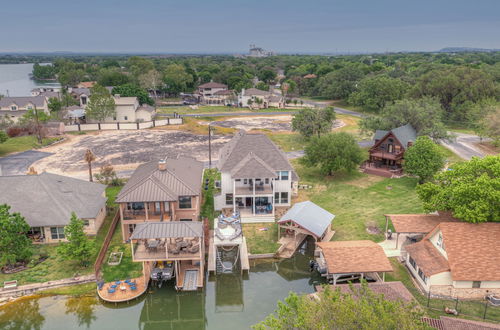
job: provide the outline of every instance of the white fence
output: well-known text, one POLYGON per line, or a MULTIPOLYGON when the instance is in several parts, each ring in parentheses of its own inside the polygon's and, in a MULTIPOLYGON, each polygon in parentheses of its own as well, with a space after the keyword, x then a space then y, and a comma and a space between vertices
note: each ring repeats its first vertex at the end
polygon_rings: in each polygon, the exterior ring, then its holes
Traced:
POLYGON ((179 125, 183 123, 183 118, 166 118, 159 120, 155 120, 148 122, 140 122, 134 123, 130 122, 124 123, 97 123, 81 124, 69 125, 65 126, 65 132, 85 131, 102 130, 134 130, 150 128, 158 126, 171 125, 179 125))

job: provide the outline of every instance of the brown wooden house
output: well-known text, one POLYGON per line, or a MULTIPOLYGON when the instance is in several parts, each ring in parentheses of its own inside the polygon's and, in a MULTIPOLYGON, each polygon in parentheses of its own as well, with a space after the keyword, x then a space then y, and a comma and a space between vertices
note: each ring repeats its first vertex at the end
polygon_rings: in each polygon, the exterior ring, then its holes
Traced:
POLYGON ((414 128, 409 124, 388 131, 382 130, 376 130, 374 138, 374 144, 369 151, 369 159, 364 166, 365 173, 376 174, 391 177, 402 173, 402 165, 404 161, 404 153, 416 140, 417 134, 414 128))

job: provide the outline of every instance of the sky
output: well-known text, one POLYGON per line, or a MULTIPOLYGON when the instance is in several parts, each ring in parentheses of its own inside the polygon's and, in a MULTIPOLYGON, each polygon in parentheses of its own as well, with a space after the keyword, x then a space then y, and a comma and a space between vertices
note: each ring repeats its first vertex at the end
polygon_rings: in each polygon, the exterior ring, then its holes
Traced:
POLYGON ((250 43, 280 53, 388 52, 399 51, 432 51, 447 47, 500 48, 500 0, 494 0, 324 0, 135 0, 91 0, 81 1, 59 0, 4 0, 1 5, 2 19, 0 30, 0 52, 47 52, 62 51, 85 52, 180 53, 247 53, 250 43))

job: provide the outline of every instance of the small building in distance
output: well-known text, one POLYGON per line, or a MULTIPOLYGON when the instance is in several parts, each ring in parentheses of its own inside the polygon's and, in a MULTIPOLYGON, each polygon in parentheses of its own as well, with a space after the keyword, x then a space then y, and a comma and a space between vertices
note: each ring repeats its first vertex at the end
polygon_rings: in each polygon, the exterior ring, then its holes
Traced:
POLYGON ((247 107, 253 109, 260 109, 272 107, 277 108, 285 108, 285 101, 284 97, 280 94, 274 93, 267 91, 260 90, 255 88, 250 88, 248 89, 242 89, 241 93, 238 96, 238 103, 239 107, 247 107))
POLYGON ((320 242, 316 243, 319 256, 316 260, 320 274, 328 279, 334 285, 341 282, 364 279, 374 281, 385 281, 385 272, 392 272, 393 268, 390 262, 381 246, 374 242, 365 240, 359 241, 342 241, 320 242))
POLYGON ((258 47, 254 44, 251 44, 249 50, 248 57, 265 57, 274 56, 275 54, 275 53, 271 51, 267 51, 260 47, 258 47))
POLYGON ((26 114, 28 111, 36 109, 47 114, 50 114, 48 107, 48 101, 47 97, 40 95, 35 96, 15 97, 6 97, 0 98, 0 117, 5 117, 15 122, 19 121, 19 118, 26 114))
POLYGON ((374 138, 374 144, 369 151, 369 160, 364 164, 363 168, 367 173, 390 177, 401 174, 404 160, 404 154, 407 149, 413 145, 417 137, 417 133, 413 127, 409 124, 388 131, 380 130, 376 130, 374 138))
POLYGON ((0 176, 0 204, 6 204, 11 206, 11 212, 18 212, 24 217, 31 228, 29 235, 35 243, 54 243, 65 241, 64 227, 69 224, 72 212, 85 222, 84 230, 89 236, 96 235, 103 222, 106 215, 106 206, 105 185, 45 172, 40 174, 34 175, 0 176))

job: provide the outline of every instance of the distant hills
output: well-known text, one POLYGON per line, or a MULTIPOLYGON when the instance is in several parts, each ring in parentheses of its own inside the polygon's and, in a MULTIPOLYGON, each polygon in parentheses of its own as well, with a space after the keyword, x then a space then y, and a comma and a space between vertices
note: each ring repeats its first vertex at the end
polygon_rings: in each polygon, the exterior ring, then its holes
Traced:
POLYGON ((445 47, 447 48, 443 48, 437 52, 446 53, 455 53, 474 52, 495 52, 500 51, 500 49, 490 49, 480 48, 462 47, 445 47))

